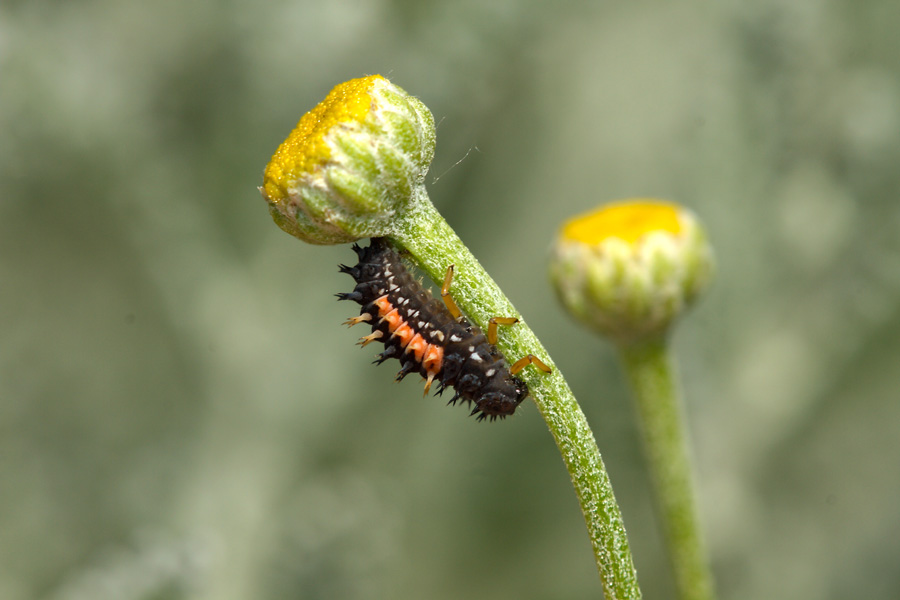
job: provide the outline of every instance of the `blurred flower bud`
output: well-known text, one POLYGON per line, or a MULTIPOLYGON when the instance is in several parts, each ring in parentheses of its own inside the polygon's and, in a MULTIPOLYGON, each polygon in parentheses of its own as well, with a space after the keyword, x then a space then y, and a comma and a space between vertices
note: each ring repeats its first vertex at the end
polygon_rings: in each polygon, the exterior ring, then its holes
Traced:
POLYGON ((435 141, 434 119, 426 106, 378 74, 337 85, 322 102, 303 116, 297 126, 276 151, 264 172, 264 182, 260 190, 277 225, 287 232, 307 242, 317 244, 338 244, 365 238, 390 235, 396 214, 405 210, 420 197, 419 191, 433 156, 435 141))
POLYGON ((688 210, 675 204, 649 199, 634 199, 611 204, 573 219, 563 226, 554 247, 550 267, 551 280, 563 305, 575 317, 618 343, 638 341, 665 333, 673 320, 689 306, 709 283, 713 268, 712 250, 700 225, 688 210))

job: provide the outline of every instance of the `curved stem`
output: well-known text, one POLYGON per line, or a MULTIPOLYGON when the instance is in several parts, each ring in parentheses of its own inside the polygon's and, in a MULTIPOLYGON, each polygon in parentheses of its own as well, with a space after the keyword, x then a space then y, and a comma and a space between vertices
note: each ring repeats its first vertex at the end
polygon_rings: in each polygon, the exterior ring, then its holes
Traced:
POLYGON ((592 432, 569 387, 543 347, 510 302, 430 202, 424 189, 420 187, 414 209, 402 217, 392 238, 399 246, 407 250, 416 263, 436 282, 442 281, 447 265, 454 264, 456 268, 452 291, 455 301, 473 322, 484 328, 491 316, 518 317, 521 321, 512 327, 504 328, 498 346, 505 356, 514 360, 528 353, 534 354, 554 370, 549 375, 528 367, 519 374, 528 384, 531 394, 559 449, 574 486, 585 519, 606 600, 640 599, 641 595, 621 515, 592 432))
POLYGON ((666 338, 662 336, 651 340, 618 346, 633 393, 643 436, 643 444, 651 475, 657 508, 675 577, 678 596, 681 600, 711 600, 714 596, 712 579, 702 542, 694 502, 691 469, 682 422, 680 393, 676 383, 675 369, 666 338))

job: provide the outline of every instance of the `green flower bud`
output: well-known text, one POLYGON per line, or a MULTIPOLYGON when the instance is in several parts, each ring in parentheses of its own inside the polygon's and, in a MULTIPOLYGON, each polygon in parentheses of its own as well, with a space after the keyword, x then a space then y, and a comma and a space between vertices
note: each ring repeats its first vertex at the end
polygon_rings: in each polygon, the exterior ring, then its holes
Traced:
POLYGON ((322 102, 302 117, 297 126, 277 150, 265 170, 261 192, 277 225, 287 232, 307 242, 317 244, 339 244, 364 238, 390 235, 397 213, 406 210, 422 197, 421 188, 434 152, 435 134, 433 117, 425 105, 378 74, 337 85, 322 102))
POLYGON ((700 225, 689 211, 675 204, 647 199, 636 199, 611 204, 567 222, 561 230, 554 248, 550 266, 550 275, 560 301, 573 316, 618 343, 633 342, 664 334, 674 319, 692 303, 708 284, 713 270, 712 250, 700 225))

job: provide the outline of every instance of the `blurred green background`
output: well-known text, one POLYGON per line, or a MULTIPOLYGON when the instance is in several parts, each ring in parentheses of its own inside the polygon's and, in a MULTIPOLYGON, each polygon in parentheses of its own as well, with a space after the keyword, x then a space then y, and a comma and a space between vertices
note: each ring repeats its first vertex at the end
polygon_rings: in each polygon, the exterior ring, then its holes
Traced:
POLYGON ((716 2, 648 0, 608 2, 234 1, 4 0, 0 8, 0 598, 62 600, 451 598, 598 599, 601 589, 579 510, 557 451, 531 402, 505 423, 484 424, 421 394, 415 383, 392 384, 392 367, 370 367, 373 352, 353 347, 358 333, 338 326, 353 311, 332 298, 351 283, 335 266, 354 259, 348 247, 308 247, 277 229, 256 190, 265 163, 303 113, 343 80, 379 72, 427 103, 439 124, 437 153, 428 181, 432 199, 529 321, 568 378, 595 431, 624 514, 645 598, 671 598, 672 587, 652 510, 629 402, 612 350, 562 315, 546 280, 546 252, 561 221, 607 200, 639 195, 666 197, 689 205, 705 222, 718 254, 718 280, 677 334, 706 535, 722 599, 900 598, 900 197, 900 4, 894 0, 716 2))

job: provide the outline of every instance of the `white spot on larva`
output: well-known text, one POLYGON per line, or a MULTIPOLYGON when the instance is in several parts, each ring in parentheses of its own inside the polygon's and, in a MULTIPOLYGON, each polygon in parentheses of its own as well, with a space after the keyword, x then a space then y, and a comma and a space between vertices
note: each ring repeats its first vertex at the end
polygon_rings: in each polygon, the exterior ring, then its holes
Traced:
POLYGON ((472 360, 475 362, 483 362, 483 360, 477 353, 473 352, 470 355, 470 360, 472 360))
POLYGON ((449 339, 450 339, 451 342, 459 342, 463 339, 461 337, 456 334, 452 334, 449 339))
POLYGON ((418 327, 421 329, 425 328, 426 324, 426 322, 424 321, 418 321, 418 327))
POLYGON ((496 369, 492 369, 494 368, 490 369, 485 373, 486 377, 491 377, 496 373, 496 369))
POLYGON ((468 348, 468 350, 470 353, 474 353, 475 347, 474 345, 470 345, 468 348))
POLYGON ((442 331, 436 330, 432 332, 432 337, 436 337, 439 341, 443 342, 445 338, 445 337, 442 331))

